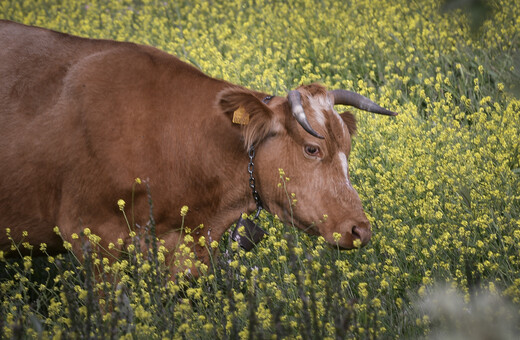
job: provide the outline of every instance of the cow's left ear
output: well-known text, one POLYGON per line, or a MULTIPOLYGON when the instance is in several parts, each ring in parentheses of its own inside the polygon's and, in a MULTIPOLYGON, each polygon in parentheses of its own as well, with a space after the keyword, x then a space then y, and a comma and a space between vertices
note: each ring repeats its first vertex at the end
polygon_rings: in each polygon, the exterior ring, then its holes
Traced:
POLYGON ((259 99, 255 95, 252 91, 238 87, 229 87, 219 93, 217 100, 218 107, 234 124, 242 126, 244 141, 248 150, 251 146, 256 145, 275 130, 278 124, 275 119, 273 111, 259 99))
POLYGON ((357 128, 356 119, 354 115, 348 111, 341 113, 340 116, 343 121, 347 126, 350 134, 352 136, 356 134, 357 128))

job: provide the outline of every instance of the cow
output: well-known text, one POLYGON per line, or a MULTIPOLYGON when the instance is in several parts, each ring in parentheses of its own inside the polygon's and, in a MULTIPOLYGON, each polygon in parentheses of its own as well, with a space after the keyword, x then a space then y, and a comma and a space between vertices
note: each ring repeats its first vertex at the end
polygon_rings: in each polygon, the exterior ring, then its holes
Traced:
POLYGON ((384 115, 396 115, 359 94, 345 90, 328 90, 321 84, 303 85, 281 96, 255 91, 209 76, 178 58, 153 47, 124 42, 83 38, 45 29, 2 20, 0 24, 0 237, 0 250, 7 252, 13 242, 25 241, 35 245, 45 243, 49 253, 64 252, 63 239, 72 243, 73 253, 81 252, 81 245, 71 239, 87 227, 100 238, 104 246, 119 239, 129 242, 129 229, 123 222, 118 199, 132 203, 132 217, 137 226, 149 223, 149 200, 146 185, 131 185, 136 178, 146 179, 152 198, 156 233, 170 251, 177 245, 188 227, 194 230, 192 246, 199 259, 207 263, 212 255, 209 249, 198 244, 199 238, 218 241, 242 213, 253 213, 261 207, 310 234, 320 235, 331 245, 344 249, 367 244, 371 237, 371 228, 359 197, 350 180, 348 161, 351 150, 351 138, 356 132, 356 120, 349 111, 338 115, 333 106, 341 104, 384 115), (288 199, 288 193, 294 194, 297 204, 288 199), (277 185, 283 180, 287 186, 285 190, 277 185), (179 214, 183 206, 189 207, 187 213, 179 214), (52 231, 59 225, 61 236, 52 231), (6 238, 7 227, 13 240, 6 238))

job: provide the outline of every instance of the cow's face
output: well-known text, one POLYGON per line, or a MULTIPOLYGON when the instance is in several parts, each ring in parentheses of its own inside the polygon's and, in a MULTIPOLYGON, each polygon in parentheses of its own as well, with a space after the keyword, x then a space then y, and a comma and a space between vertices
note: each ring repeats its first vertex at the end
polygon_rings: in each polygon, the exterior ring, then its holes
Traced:
POLYGON ((258 145, 255 166, 258 172, 259 191, 269 211, 276 214, 286 223, 292 223, 299 228, 309 233, 322 235, 328 243, 352 249, 354 240, 359 239, 364 246, 371 238, 371 229, 362 207, 359 197, 350 180, 348 160, 351 149, 351 138, 357 128, 354 117, 348 112, 340 115, 334 110, 332 100, 322 87, 310 86, 300 88, 302 107, 311 126, 323 139, 315 137, 303 129, 293 116, 286 99, 271 104, 277 115, 284 115, 283 129, 266 139, 258 145), (280 173, 282 168, 285 175, 280 173), (279 186, 278 182, 286 185, 279 186))
POLYGON ((345 248, 355 247, 354 241, 359 240, 361 245, 367 244, 371 237, 371 228, 363 210, 359 196, 350 181, 349 165, 348 161, 351 149, 351 139, 356 130, 355 118, 349 113, 338 114, 334 109, 334 95, 319 85, 301 86, 297 91, 291 91, 287 98, 275 97, 267 105, 250 93, 241 89, 229 89, 220 94, 219 103, 222 110, 230 114, 238 109, 248 114, 249 122, 242 127, 246 147, 254 146, 256 151, 254 171, 257 182, 257 188, 266 208, 272 213, 277 214, 284 222, 292 224, 308 233, 322 235, 330 244, 345 248), (304 122, 296 118, 301 111, 305 112, 304 122), (283 168, 284 175, 279 175, 283 168))

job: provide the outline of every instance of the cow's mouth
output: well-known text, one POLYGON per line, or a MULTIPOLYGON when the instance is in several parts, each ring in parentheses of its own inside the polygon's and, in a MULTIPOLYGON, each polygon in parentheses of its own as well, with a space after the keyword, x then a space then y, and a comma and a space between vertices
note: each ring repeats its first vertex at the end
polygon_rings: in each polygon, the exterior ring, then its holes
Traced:
POLYGON ((350 250, 355 249, 350 247, 345 247, 338 244, 334 244, 328 243, 327 244, 330 248, 342 250, 350 250))
POLYGON ((313 223, 310 225, 309 225, 306 227, 302 225, 301 225, 298 227, 306 233, 312 235, 320 235, 320 233, 315 224, 313 223))
MULTIPOLYGON (((368 239, 364 234, 363 227, 353 226, 350 233, 343 234, 343 237, 347 237, 347 241, 347 242, 333 242, 327 241, 327 244, 331 247, 335 249, 344 250, 350 250, 358 248, 354 244, 355 240, 360 240, 360 247, 364 247, 368 243, 368 239), (350 243, 348 241, 350 238, 350 243)), ((307 223, 303 222, 293 215, 287 210, 283 208, 281 216, 284 222, 298 228, 308 234, 317 236, 322 235, 319 230, 316 223, 307 223)))
POLYGON ((285 209, 283 209, 283 214, 282 214, 284 222, 292 225, 308 234, 313 235, 321 235, 315 223, 307 223, 303 222, 293 215, 291 215, 291 213, 285 209))

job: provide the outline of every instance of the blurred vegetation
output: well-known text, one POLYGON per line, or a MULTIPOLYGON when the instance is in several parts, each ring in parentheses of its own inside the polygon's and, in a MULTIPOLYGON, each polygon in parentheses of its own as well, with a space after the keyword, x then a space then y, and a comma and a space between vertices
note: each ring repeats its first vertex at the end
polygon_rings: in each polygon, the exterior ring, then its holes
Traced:
MULTIPOLYGON (((445 12, 455 11, 459 10, 466 15, 469 20, 471 31, 473 38, 478 38, 478 35, 483 32, 486 21, 493 23, 495 14, 504 10, 499 3, 488 0, 445 0, 442 9, 445 12)), ((520 97, 520 52, 518 52, 505 56, 513 59, 513 68, 510 73, 504 76, 504 80, 509 86, 510 90, 516 97, 520 97)))

